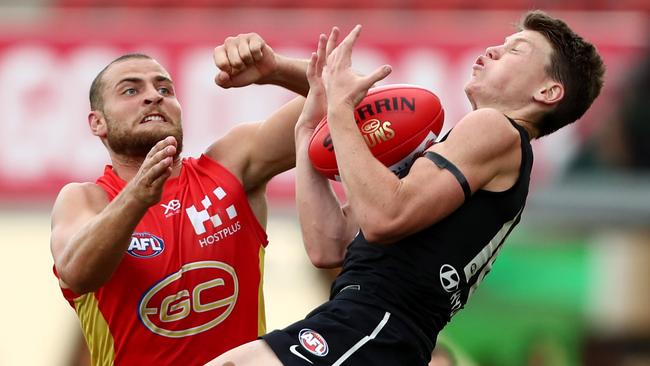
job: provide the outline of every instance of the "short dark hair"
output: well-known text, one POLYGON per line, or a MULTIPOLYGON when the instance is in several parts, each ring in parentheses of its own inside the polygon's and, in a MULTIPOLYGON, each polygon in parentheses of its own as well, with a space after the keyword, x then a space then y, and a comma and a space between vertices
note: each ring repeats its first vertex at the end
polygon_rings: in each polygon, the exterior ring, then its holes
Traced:
POLYGON ((130 53, 121 56, 117 58, 112 61, 100 71, 94 79, 91 85, 89 93, 89 97, 91 110, 103 110, 103 99, 102 95, 103 83, 103 76, 108 69, 113 65, 120 62, 132 59, 154 59, 146 54, 138 53, 130 53))
POLYGON ((524 15, 519 26, 519 30, 532 30, 540 33, 551 43, 553 50, 549 64, 546 70, 549 76, 564 85, 564 97, 551 112, 547 113, 538 124, 539 137, 549 134, 579 119, 591 105, 600 92, 603 85, 603 78, 605 67, 602 60, 595 47, 571 30, 566 23, 539 10, 533 10, 524 15))

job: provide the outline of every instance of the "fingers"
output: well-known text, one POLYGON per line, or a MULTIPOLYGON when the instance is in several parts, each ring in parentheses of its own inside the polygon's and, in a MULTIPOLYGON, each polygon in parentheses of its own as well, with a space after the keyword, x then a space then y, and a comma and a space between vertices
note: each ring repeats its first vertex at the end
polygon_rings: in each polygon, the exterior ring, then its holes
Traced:
POLYGON ((339 50, 337 55, 340 61, 343 61, 344 64, 348 64, 351 59, 352 51, 355 44, 360 34, 361 30, 361 25, 357 24, 353 29, 343 40, 337 48, 339 50))
POLYGON ((165 174, 166 170, 170 170, 173 162, 173 157, 176 155, 177 143, 174 137, 170 136, 158 142, 150 151, 144 161, 140 169, 140 173, 142 174, 142 179, 146 186, 150 186, 157 179, 165 174))
POLYGON ((322 73, 326 62, 327 52, 326 50, 332 36, 331 34, 329 39, 322 33, 319 38, 318 46, 316 54, 317 58, 316 65, 316 75, 320 77, 322 73))
POLYGON ((227 88, 232 87, 233 84, 229 74, 227 72, 221 71, 219 72, 218 72, 215 78, 215 83, 223 88, 227 88))
POLYGON ((313 84, 317 83, 322 76, 324 67, 326 63, 326 49, 328 41, 328 37, 324 34, 320 34, 317 49, 317 51, 311 55, 307 70, 307 77, 311 87, 316 86, 313 84))
MULTIPOLYGON (((248 66, 252 65, 263 58, 263 51, 267 44, 263 40, 257 33, 250 33, 246 34, 241 34, 235 37, 229 37, 225 39, 224 43, 214 49, 213 57, 216 66, 221 70, 231 76, 233 76, 240 72, 248 66)), ((225 80, 224 75, 215 79, 217 82, 225 80)))
POLYGON ((153 156, 168 146, 176 146, 176 140, 173 136, 169 136, 162 140, 161 140, 153 146, 145 158, 145 161, 152 158, 153 156))
POLYGON ((362 78, 362 84, 364 89, 368 89, 378 82, 382 80, 388 76, 392 71, 392 67, 389 65, 383 65, 370 74, 362 78))
POLYGON ((239 72, 245 68, 245 64, 240 55, 239 45, 233 41, 229 41, 231 42, 227 42, 226 53, 231 69, 230 75, 235 75, 239 72))
POLYGON ((315 77, 317 76, 317 70, 318 56, 316 52, 312 53, 309 61, 306 74, 308 79, 308 81, 310 81, 315 77))
POLYGON ((232 70, 227 54, 225 45, 220 45, 214 49, 213 55, 213 59, 216 66, 221 70, 226 73, 230 73, 232 70))
POLYGON ((333 27, 328 38, 325 55, 328 56, 333 52, 337 45, 340 32, 339 28, 335 26, 336 27, 333 27))
MULTIPOLYGON (((151 176, 155 178, 151 181, 150 186, 155 189, 161 189, 163 186, 165 181, 171 176, 172 172, 172 166, 171 166, 173 159, 171 158, 166 158, 165 160, 169 159, 169 165, 165 167, 166 164, 162 164, 159 166, 155 166, 156 170, 161 169, 151 176)), ((165 161, 161 161, 161 163, 166 163, 165 161)))
POLYGON ((253 60, 254 62, 262 60, 263 56, 263 50, 266 45, 266 44, 263 39, 256 34, 254 34, 254 38, 253 36, 249 41, 249 48, 251 55, 252 53, 253 60))
POLYGON ((239 55, 241 59, 247 67, 253 65, 258 61, 261 60, 263 56, 263 48, 265 45, 263 39, 256 34, 252 33, 245 36, 238 45, 239 55))

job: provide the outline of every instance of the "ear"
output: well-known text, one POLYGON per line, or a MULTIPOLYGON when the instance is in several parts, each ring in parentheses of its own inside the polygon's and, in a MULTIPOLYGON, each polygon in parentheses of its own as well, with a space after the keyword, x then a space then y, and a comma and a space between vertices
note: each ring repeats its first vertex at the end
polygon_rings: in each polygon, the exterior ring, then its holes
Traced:
POLYGON ((544 85, 534 94, 533 99, 538 102, 548 105, 557 104, 563 99, 564 95, 564 89, 563 85, 555 81, 550 80, 544 85))
POLYGON ((107 136, 107 130, 106 119, 101 111, 94 110, 94 111, 89 112, 88 117, 88 123, 93 135, 97 136, 102 138, 107 136))

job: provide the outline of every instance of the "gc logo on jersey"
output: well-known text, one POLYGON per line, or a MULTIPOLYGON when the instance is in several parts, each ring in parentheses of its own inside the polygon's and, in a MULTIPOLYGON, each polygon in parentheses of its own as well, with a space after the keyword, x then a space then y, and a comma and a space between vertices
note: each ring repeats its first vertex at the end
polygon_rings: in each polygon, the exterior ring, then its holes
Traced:
POLYGON ((154 285, 142 298, 138 306, 138 316, 147 329, 159 335, 172 338, 178 338, 195 335, 212 329, 228 318, 235 306, 239 293, 239 285, 237 276, 234 268, 225 263, 217 261, 200 261, 183 265, 180 270, 171 274, 154 285))
POLYGON ((164 242, 161 238, 146 232, 133 232, 127 252, 132 256, 138 258, 151 258, 161 254, 164 250, 164 242))
POLYGON ((324 338, 318 333, 310 329, 304 328, 299 333, 299 340, 301 345, 307 350, 314 355, 323 357, 327 355, 329 350, 328 345, 324 338))

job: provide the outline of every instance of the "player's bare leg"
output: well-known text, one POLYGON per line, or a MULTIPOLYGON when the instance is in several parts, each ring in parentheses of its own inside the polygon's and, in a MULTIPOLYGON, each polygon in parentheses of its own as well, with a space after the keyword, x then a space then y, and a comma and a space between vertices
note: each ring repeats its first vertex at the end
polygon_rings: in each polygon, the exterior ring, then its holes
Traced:
POLYGON ((205 366, 283 366, 269 346, 263 340, 256 340, 240 346, 225 353, 206 364, 205 366))

